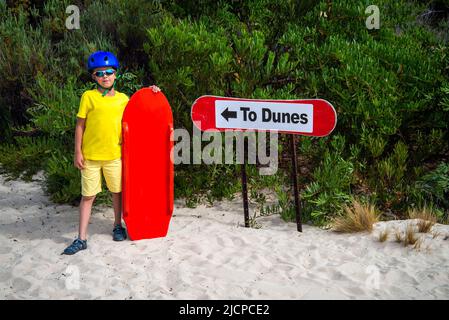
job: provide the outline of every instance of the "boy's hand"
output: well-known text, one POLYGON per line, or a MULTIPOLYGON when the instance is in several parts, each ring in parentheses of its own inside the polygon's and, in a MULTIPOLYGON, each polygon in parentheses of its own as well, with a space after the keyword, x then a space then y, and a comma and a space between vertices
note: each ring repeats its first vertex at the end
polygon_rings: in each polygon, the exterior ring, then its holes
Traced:
POLYGON ((154 85, 148 87, 151 88, 154 93, 160 92, 161 90, 158 86, 154 85))
POLYGON ((76 154, 75 152, 74 162, 74 166, 80 170, 84 169, 84 158, 82 154, 77 152, 76 154))

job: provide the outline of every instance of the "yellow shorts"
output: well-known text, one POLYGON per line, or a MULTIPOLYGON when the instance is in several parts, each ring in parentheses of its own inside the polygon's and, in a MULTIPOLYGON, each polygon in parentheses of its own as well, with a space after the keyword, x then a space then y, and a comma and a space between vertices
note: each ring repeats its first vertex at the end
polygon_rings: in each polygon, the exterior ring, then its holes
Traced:
POLYGON ((85 159, 84 164, 84 169, 81 170, 81 182, 82 190, 81 192, 83 196, 93 196, 102 191, 101 184, 102 186, 102 171, 109 191, 116 193, 121 192, 122 188, 121 177, 122 179, 122 163, 120 158, 108 161, 96 160, 89 160, 85 159))

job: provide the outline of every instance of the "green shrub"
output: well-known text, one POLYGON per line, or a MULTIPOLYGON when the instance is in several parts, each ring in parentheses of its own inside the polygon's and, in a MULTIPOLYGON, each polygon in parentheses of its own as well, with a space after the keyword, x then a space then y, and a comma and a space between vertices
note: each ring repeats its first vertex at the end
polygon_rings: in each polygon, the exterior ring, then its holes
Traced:
POLYGON ((182 127, 191 128, 190 107, 194 100, 200 95, 207 94, 223 95, 226 88, 226 79, 231 75, 230 63, 232 59, 232 51, 227 45, 226 32, 221 28, 210 30, 204 22, 176 21, 170 18, 165 18, 161 25, 148 30, 148 43, 143 44, 145 51, 148 55, 148 62, 151 70, 157 82, 170 98, 172 108, 175 115, 175 127, 182 127))
POLYGON ((426 174, 417 181, 416 182, 416 192, 422 194, 415 194, 418 199, 422 201, 426 201, 428 203, 433 203, 443 208, 447 211, 449 211, 449 164, 446 162, 441 162, 437 168, 426 174))
POLYGON ((398 142, 395 146, 394 150, 390 156, 384 159, 377 162, 375 167, 376 173, 373 174, 373 187, 377 188, 379 192, 383 191, 387 193, 391 193, 395 188, 401 188, 404 183, 404 176, 406 172, 407 166, 407 160, 408 154, 407 147, 403 142, 398 142))
POLYGON ((27 110, 31 117, 34 127, 46 135, 58 139, 62 139, 68 146, 71 142, 73 146, 74 131, 80 98, 83 89, 79 88, 74 78, 69 78, 62 88, 59 83, 51 82, 41 74, 38 74, 36 78, 36 85, 35 92, 31 92, 32 96, 36 102, 35 105, 27 110))
POLYGON ((119 92, 123 92, 124 93, 129 97, 131 97, 137 90, 141 89, 143 85, 139 79, 142 78, 137 75, 133 73, 129 72, 119 73, 120 78, 117 80, 116 84, 116 88, 119 92))
POLYGON ((80 193, 81 189, 80 182, 80 174, 78 169, 73 166, 73 156, 59 153, 55 153, 49 160, 46 169, 46 181, 45 186, 46 190, 50 195, 51 200, 58 203, 73 203, 80 198, 80 193))
POLYGON ((21 125, 26 124, 27 119, 24 115, 27 108, 32 102, 30 98, 27 94, 26 89, 33 86, 34 79, 38 72, 49 72, 50 68, 50 62, 53 56, 52 52, 51 43, 48 37, 43 33, 41 28, 33 28, 28 24, 27 15, 23 12, 19 10, 18 15, 13 15, 9 9, 1 8, 2 14, 0 21, 0 73, 2 76, 0 83, 0 119, 1 123, 0 130, 0 142, 4 141, 6 137, 11 137, 11 127, 14 125, 21 125))
POLYGON ((349 204, 352 199, 351 192, 351 187, 354 177, 354 166, 351 162, 342 158, 341 154, 343 153, 345 142, 344 138, 336 136, 332 142, 333 152, 328 151, 324 154, 324 158, 321 165, 317 167, 313 173, 313 181, 307 185, 301 194, 301 199, 305 202, 304 209, 304 215, 316 223, 321 224, 327 223, 331 218, 342 212, 343 206, 349 204))
POLYGON ((25 180, 31 180, 32 176, 40 170, 42 170, 53 151, 57 148, 56 144, 53 140, 43 137, 30 137, 24 136, 22 137, 16 137, 14 144, 0 144, 0 162, 2 166, 2 173, 7 173, 12 179, 21 178, 25 180))

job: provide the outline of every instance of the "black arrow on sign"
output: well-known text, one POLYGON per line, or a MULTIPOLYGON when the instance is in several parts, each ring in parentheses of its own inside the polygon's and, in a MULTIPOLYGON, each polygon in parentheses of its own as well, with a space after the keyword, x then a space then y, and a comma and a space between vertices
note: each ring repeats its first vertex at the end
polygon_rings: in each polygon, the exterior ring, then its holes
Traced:
POLYGON ((237 111, 229 111, 227 107, 221 114, 223 117, 224 118, 228 121, 229 121, 229 118, 237 118, 237 111))

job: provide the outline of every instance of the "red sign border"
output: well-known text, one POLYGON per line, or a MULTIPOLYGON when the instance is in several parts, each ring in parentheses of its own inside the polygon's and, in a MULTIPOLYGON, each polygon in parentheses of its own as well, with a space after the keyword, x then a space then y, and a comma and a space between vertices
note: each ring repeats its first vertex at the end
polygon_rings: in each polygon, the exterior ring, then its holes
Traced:
POLYGON ((191 118, 194 125, 201 131, 212 130, 217 130, 223 132, 227 131, 272 132, 291 134, 296 134, 308 136, 321 137, 327 136, 335 129, 337 122, 337 115, 335 109, 331 103, 323 99, 303 99, 285 100, 263 99, 250 99, 227 97, 208 95, 203 95, 196 99, 192 105, 191 110, 191 118), (312 132, 303 132, 275 130, 263 129, 217 128, 215 121, 215 100, 230 100, 237 101, 264 102, 309 103, 313 102, 314 110, 314 124, 312 132), (316 120, 319 119, 325 118, 328 117, 332 117, 333 127, 324 121, 316 120), (195 105, 202 106, 201 112, 194 112, 195 105), (199 127, 196 122, 201 122, 202 128, 199 127), (198 103, 202 100, 206 100, 207 101, 200 104, 198 103))

